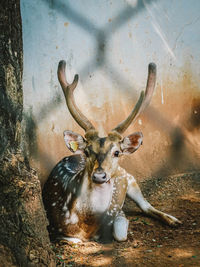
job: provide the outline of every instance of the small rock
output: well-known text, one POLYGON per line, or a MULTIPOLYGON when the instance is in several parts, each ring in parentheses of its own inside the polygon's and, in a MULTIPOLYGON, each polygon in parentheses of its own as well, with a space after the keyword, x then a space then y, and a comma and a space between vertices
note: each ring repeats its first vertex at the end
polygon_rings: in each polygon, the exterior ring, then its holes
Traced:
POLYGON ((146 250, 146 252, 150 253, 154 251, 151 250, 146 250))

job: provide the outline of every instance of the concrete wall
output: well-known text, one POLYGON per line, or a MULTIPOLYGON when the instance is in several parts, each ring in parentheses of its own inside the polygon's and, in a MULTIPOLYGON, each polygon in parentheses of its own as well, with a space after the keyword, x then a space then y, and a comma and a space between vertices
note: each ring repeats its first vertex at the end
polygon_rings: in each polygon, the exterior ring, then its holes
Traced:
POLYGON ((120 163, 130 172, 140 179, 153 176, 165 175, 173 173, 189 171, 199 168, 200 150, 199 132, 200 116, 200 88, 199 84, 200 76, 200 0, 194 0, 102 0, 78 0, 74 1, 58 0, 35 0, 30 1, 22 0, 21 5, 23 24, 24 58, 24 117, 26 152, 30 157, 33 167, 39 171, 42 183, 44 182, 55 163, 65 156, 70 154, 65 146, 63 139, 63 130, 68 129, 84 134, 83 130, 74 122, 67 109, 62 91, 57 80, 57 65, 60 59, 65 59, 67 63, 67 80, 72 81, 74 74, 78 72, 80 79, 75 94, 77 105, 99 130, 101 135, 105 134, 128 115, 137 99, 141 90, 145 89, 148 63, 154 61, 157 65, 158 71, 156 89, 151 105, 135 124, 127 130, 126 134, 136 131, 142 131, 144 135, 144 145, 134 154, 125 159, 120 163))

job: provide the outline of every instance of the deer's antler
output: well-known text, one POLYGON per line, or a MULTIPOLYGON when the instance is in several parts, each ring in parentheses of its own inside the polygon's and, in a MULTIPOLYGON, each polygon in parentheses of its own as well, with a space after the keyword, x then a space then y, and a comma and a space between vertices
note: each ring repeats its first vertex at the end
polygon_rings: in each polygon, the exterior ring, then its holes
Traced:
POLYGON ((75 120, 86 132, 92 129, 96 129, 95 128, 92 124, 82 113, 77 106, 75 102, 73 92, 77 85, 78 81, 78 75, 76 74, 72 83, 70 84, 68 83, 66 79, 65 72, 66 62, 63 60, 59 62, 57 74, 58 74, 58 79, 61 85, 65 97, 66 103, 71 114, 75 120))
POLYGON ((148 75, 146 88, 145 93, 142 91, 138 100, 138 101, 130 114, 127 118, 115 127, 115 128, 111 130, 117 132, 120 134, 121 134, 129 127, 132 122, 134 122, 141 112, 147 107, 151 100, 155 86, 156 80, 156 66, 154 63, 150 63, 148 67, 148 75))

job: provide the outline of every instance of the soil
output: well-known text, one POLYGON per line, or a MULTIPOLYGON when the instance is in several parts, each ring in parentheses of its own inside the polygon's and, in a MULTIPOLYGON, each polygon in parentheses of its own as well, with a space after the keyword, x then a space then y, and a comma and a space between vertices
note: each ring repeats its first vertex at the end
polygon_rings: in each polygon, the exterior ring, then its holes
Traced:
POLYGON ((140 186, 145 196, 153 206, 180 219, 183 224, 177 228, 172 228, 144 215, 131 200, 127 200, 124 206, 124 210, 129 221, 129 232, 127 241, 121 243, 114 241, 110 244, 100 244, 96 242, 90 242, 75 244, 71 244, 61 241, 53 245, 57 258, 57 266, 153 266, 157 267, 162 266, 178 267, 195 266, 200 266, 200 173, 188 173, 162 178, 153 179, 142 182, 140 186))

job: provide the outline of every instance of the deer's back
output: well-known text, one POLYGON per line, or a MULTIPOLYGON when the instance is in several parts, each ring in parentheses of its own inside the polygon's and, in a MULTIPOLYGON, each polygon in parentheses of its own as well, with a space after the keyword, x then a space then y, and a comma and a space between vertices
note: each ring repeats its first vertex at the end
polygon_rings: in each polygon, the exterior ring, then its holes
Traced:
POLYGON ((67 157, 63 158, 54 168, 50 174, 48 179, 44 186, 43 191, 43 199, 45 208, 47 213, 47 217, 48 217, 52 226, 60 221, 60 217, 66 215, 66 211, 72 206, 79 189, 77 185, 82 183, 82 174, 84 170, 85 166, 85 158, 81 155, 74 155, 67 157))

